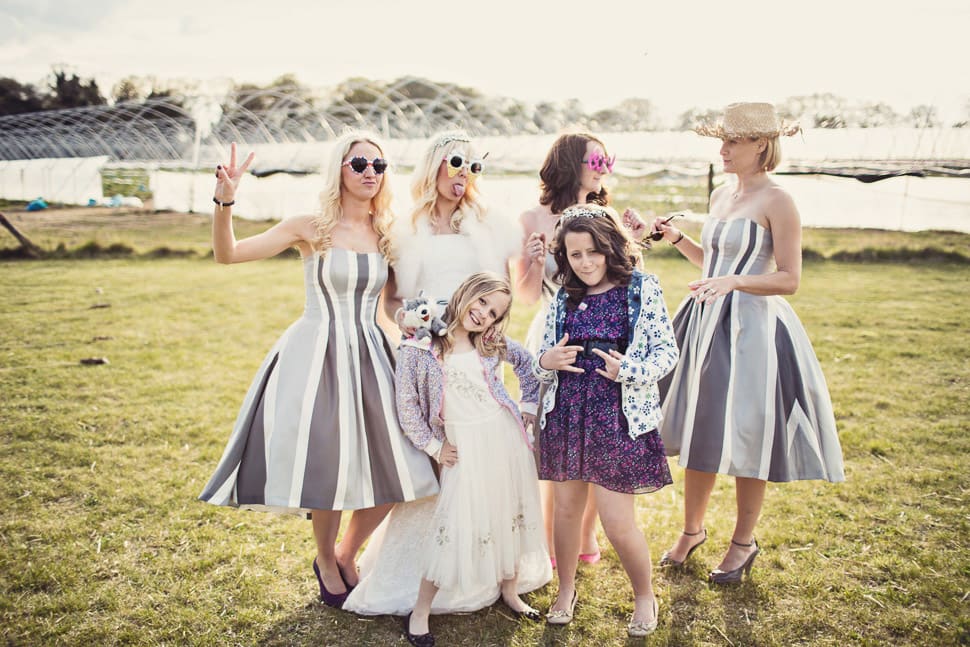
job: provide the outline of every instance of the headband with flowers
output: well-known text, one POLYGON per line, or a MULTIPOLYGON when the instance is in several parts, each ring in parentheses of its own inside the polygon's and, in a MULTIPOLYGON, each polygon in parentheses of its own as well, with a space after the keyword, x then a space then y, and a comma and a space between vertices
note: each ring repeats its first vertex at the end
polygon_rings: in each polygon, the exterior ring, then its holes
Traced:
POLYGON ((566 209, 561 215, 561 220, 565 221, 574 218, 591 218, 608 217, 611 215, 607 211, 587 206, 574 206, 566 209))

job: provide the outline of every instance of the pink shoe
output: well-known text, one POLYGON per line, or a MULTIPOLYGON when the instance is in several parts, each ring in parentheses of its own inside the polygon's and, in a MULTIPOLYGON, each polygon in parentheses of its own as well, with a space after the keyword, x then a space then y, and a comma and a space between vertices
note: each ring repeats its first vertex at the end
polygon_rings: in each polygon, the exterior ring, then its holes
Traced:
POLYGON ((580 560, 588 564, 596 564, 601 558, 601 552, 598 550, 594 553, 579 554, 579 560, 580 560))
POLYGON ((556 558, 554 557, 550 557, 550 560, 552 569, 556 569, 556 558))

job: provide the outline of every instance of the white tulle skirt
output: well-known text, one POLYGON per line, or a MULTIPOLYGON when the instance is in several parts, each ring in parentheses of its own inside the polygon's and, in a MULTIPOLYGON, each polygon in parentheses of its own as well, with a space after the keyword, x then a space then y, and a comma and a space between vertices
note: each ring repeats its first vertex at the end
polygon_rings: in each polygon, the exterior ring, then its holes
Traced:
POLYGON ((440 589, 433 602, 432 614, 474 611, 490 605, 499 598, 501 581, 517 577, 517 591, 523 594, 547 584, 553 575, 543 533, 537 478, 533 457, 512 414, 502 409, 489 416, 447 425, 448 439, 459 448, 459 462, 454 468, 442 468, 440 496, 397 505, 375 532, 360 561, 361 581, 344 604, 344 609, 367 615, 387 614, 404 615, 413 609, 422 577, 434 582, 440 589))

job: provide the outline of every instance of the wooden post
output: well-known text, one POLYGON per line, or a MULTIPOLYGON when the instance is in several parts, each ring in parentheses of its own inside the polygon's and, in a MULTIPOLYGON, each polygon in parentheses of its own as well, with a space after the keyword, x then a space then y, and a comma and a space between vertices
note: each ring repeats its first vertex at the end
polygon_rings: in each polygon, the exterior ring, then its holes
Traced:
POLYGON ((709 164, 708 181, 708 191, 707 212, 710 213, 711 196, 714 189, 714 167, 713 163, 709 164))
POLYGON ((3 213, 0 213, 0 224, 8 230, 20 243, 27 255, 34 258, 40 258, 43 254, 43 250, 28 239, 10 222, 3 213))

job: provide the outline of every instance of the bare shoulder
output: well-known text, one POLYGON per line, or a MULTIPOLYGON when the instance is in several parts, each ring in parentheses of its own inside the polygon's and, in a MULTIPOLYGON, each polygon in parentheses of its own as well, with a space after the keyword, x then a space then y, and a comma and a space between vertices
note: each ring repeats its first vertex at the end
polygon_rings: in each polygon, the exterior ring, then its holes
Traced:
POLYGON ((733 190, 732 186, 728 184, 721 184, 712 191, 709 199, 712 213, 714 210, 714 205, 720 204, 726 197, 730 195, 733 190))
POLYGON ((280 224, 304 241, 310 242, 316 237, 316 226, 315 224, 316 216, 309 214, 303 215, 293 216, 282 221, 280 224))
POLYGON ((798 210, 790 193, 785 189, 779 185, 773 184, 764 193, 764 198, 763 208, 768 220, 774 223, 794 221, 797 222, 799 218, 798 210))
POLYGON ((713 189, 711 196, 712 198, 716 197, 720 197, 727 193, 731 192, 733 188, 730 184, 722 184, 713 189))

